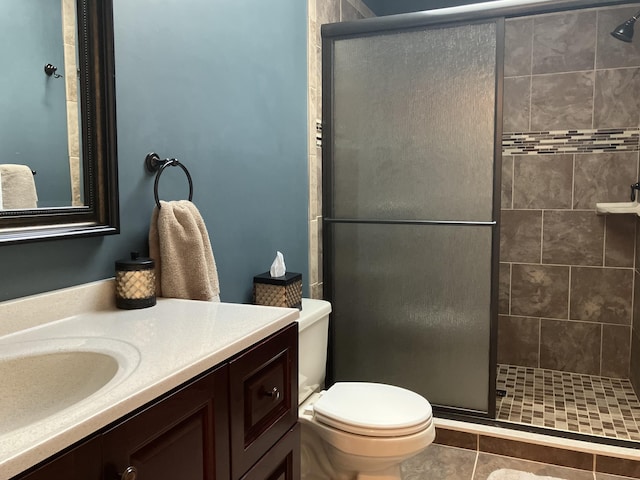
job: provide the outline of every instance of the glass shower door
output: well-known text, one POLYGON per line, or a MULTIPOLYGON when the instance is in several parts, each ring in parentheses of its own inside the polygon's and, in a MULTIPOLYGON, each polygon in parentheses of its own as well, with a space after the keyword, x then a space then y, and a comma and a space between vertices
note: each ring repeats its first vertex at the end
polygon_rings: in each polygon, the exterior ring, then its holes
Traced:
POLYGON ((492 414, 493 377, 491 335, 495 312, 497 258, 498 170, 497 94, 501 68, 498 39, 503 27, 500 20, 480 23, 377 32, 363 32, 333 37, 323 32, 324 71, 324 208, 325 294, 333 303, 330 374, 334 381, 356 380, 389 383, 415 390, 437 405, 492 414))

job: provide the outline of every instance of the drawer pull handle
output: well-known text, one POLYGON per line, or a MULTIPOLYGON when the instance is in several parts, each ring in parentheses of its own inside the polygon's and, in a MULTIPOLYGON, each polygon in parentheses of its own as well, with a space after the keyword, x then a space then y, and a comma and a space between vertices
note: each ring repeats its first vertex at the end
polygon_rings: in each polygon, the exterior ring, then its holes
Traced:
POLYGON ((124 471, 123 473, 119 475, 120 479, 121 480, 136 480, 137 478, 137 473, 138 473, 136 468, 132 466, 128 466, 124 471))
POLYGON ((279 391, 278 387, 274 387, 270 390, 265 390, 264 395, 271 398, 275 401, 279 400, 281 395, 280 391, 279 391))

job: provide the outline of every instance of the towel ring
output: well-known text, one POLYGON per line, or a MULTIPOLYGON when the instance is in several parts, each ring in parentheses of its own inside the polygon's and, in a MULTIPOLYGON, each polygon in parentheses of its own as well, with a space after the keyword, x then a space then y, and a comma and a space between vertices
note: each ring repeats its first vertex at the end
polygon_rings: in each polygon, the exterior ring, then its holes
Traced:
POLYGON ((180 161, 174 158, 161 160, 156 153, 149 153, 145 159, 145 165, 148 170, 152 172, 157 171, 154 186, 154 197, 157 207, 161 208, 158 192, 158 187, 161 174, 168 166, 179 166, 184 172, 187 177, 189 186, 189 195, 188 200, 192 202, 193 194, 193 184, 192 179, 188 170, 180 161))

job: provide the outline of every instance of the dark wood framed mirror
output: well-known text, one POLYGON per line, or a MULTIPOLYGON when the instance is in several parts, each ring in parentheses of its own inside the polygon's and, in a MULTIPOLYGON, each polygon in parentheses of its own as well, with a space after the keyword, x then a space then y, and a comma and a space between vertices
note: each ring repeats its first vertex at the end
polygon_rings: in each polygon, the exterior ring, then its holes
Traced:
MULTIPOLYGON (((112 0, 72 0, 67 2, 50 2, 61 10, 59 32, 61 43, 57 65, 40 51, 37 44, 28 55, 28 78, 34 77, 34 91, 22 92, 28 88, 26 77, 19 69, 13 86, 0 95, 0 105, 15 103, 22 93, 29 104, 20 103, 13 110, 15 117, 0 119, 0 128, 15 130, 0 136, 4 145, 13 141, 17 144, 0 150, 0 166, 10 173, 3 176, 0 168, 0 190, 4 191, 4 206, 0 202, 0 245, 69 237, 104 235, 119 233, 119 215, 116 136, 114 50, 112 0), (36 203, 13 206, 6 195, 25 190, 9 183, 13 169, 25 167, 32 168, 36 203), (64 171, 66 193, 61 200, 48 192, 58 172, 52 168, 64 171), (63 123, 63 138, 43 138, 34 131, 39 121, 44 124, 48 135, 53 125, 63 123), (54 99, 63 105, 56 121, 42 120, 53 108, 54 99), (53 150, 57 142, 64 144, 64 153, 53 150), (27 141, 15 139, 26 129, 27 141), (39 162, 40 168, 33 168, 30 162, 39 162), (20 121, 29 127, 20 131, 20 121), (38 152, 38 142, 45 143, 38 152), (21 116, 35 115, 31 120, 21 116)), ((43 40, 42 18, 36 20, 31 30, 19 24, 28 21, 29 13, 21 0, 1 0, 14 3, 6 8, 13 13, 11 21, 19 33, 28 30, 49 48, 50 42, 43 40)), ((27 55, 18 52, 13 54, 17 63, 27 55)))

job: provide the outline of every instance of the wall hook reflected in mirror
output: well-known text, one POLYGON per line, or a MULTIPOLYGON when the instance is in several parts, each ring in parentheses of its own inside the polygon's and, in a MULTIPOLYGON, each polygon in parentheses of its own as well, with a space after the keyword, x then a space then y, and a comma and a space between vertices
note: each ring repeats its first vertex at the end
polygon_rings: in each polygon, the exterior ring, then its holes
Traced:
POLYGON ((57 73, 57 67, 49 63, 44 66, 44 71, 46 75, 50 77, 52 76, 55 78, 62 78, 63 76, 57 73))

